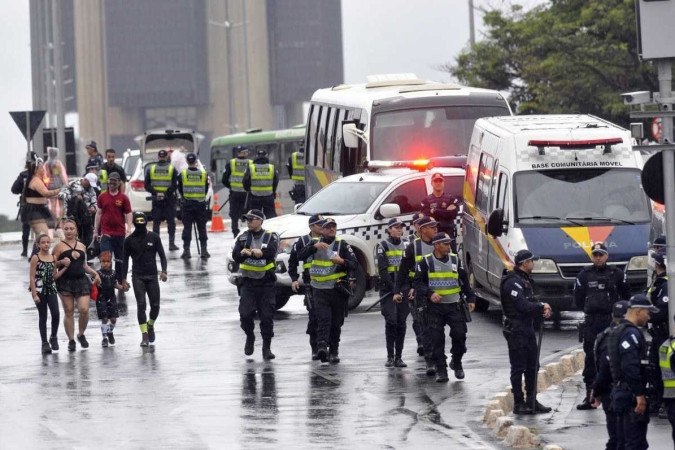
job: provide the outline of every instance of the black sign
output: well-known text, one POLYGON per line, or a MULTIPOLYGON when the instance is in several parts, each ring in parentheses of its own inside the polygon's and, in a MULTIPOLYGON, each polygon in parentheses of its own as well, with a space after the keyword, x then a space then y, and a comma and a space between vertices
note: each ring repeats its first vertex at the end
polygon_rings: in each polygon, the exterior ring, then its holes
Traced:
POLYGON ((665 200, 663 180, 663 159, 662 152, 658 152, 649 158, 642 169, 641 180, 643 188, 648 197, 659 204, 665 204, 665 200))
POLYGON ((17 111, 9 112, 14 121, 28 142, 33 139, 32 138, 43 119, 47 111, 41 110, 35 111, 17 111))

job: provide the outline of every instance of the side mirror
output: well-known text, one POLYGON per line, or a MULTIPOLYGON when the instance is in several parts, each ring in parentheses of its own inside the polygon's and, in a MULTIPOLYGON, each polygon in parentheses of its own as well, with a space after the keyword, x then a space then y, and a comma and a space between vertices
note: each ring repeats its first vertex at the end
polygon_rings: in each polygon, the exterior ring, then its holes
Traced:
POLYGON ((504 209, 496 209, 489 215, 486 227, 487 233, 494 237, 500 237, 504 232, 504 209))
POLYGON ((355 123, 344 123, 342 126, 343 144, 348 148, 358 148, 358 137, 359 131, 355 123))
POLYGON ((302 203, 298 203, 300 204, 295 204, 294 207, 294 212, 298 212, 297 211, 302 205, 302 203))
POLYGON ((400 207, 398 204, 388 203, 380 206, 379 213, 382 218, 389 218, 399 216, 401 213, 400 207))

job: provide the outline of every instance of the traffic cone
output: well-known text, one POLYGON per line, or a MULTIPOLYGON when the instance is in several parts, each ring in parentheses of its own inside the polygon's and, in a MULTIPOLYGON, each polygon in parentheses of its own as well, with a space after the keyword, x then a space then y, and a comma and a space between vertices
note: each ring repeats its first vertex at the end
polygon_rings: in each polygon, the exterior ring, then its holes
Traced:
POLYGON ((274 205, 277 216, 279 216, 283 214, 282 208, 279 196, 279 194, 276 194, 275 197, 274 205))
POLYGON ((225 230, 224 222, 220 213, 220 207, 218 201, 218 194, 214 194, 214 203, 212 215, 211 224, 209 232, 224 232, 225 230))

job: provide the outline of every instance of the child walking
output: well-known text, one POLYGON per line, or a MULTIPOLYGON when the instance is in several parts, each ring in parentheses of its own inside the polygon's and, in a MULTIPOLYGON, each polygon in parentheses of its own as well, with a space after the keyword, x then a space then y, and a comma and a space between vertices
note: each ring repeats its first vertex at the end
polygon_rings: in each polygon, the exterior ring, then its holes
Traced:
POLYGON ((112 253, 108 251, 103 251, 99 257, 101 264, 101 268, 97 271, 101 280, 101 284, 98 288, 98 295, 96 299, 96 307, 98 317, 101 321, 102 343, 102 347, 108 347, 110 344, 115 345, 115 339, 113 331, 119 316, 118 305, 115 293, 115 289, 119 289, 124 290, 123 286, 117 281, 117 274, 112 268, 112 253))

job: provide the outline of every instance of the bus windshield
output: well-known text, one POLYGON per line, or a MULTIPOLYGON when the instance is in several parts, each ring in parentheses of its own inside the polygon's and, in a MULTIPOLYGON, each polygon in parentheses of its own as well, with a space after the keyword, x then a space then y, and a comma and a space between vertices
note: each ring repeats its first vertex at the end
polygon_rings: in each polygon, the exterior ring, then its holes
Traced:
POLYGON ((335 215, 358 214, 365 213, 368 209, 388 185, 388 183, 380 182, 336 182, 330 184, 306 201, 297 211, 298 214, 311 215, 316 214, 335 215))
POLYGON ((571 169, 531 171, 517 173, 514 178, 516 222, 522 226, 596 225, 626 223, 631 224, 651 221, 649 201, 641 187, 640 171, 636 169, 594 169, 571 169))
POLYGON ((510 115, 509 110, 505 107, 472 105, 471 107, 463 106, 452 106, 380 112, 374 115, 370 135, 370 160, 406 160, 467 153, 474 124, 477 119, 484 117, 510 115))

